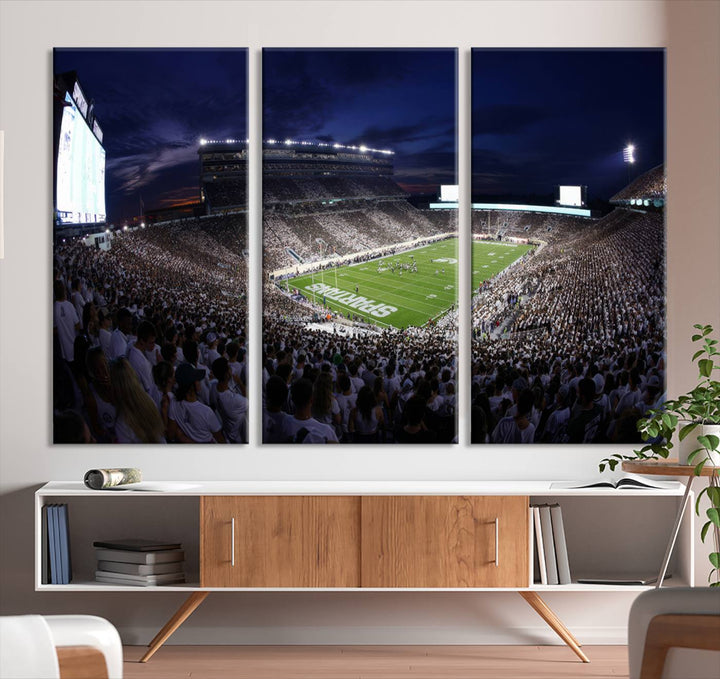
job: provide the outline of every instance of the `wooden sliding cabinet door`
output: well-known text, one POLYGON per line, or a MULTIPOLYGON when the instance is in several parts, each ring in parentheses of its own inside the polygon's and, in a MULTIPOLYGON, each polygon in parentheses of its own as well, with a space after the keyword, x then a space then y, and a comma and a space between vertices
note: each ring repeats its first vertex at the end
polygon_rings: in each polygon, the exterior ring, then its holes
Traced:
POLYGON ((362 498, 362 587, 377 587, 459 588, 466 587, 528 587, 529 497, 519 496, 460 497, 455 496, 373 496, 362 498))
POLYGON ((348 496, 339 497, 317 496, 240 496, 220 497, 207 496, 201 498, 201 587, 360 587, 360 498, 348 496))

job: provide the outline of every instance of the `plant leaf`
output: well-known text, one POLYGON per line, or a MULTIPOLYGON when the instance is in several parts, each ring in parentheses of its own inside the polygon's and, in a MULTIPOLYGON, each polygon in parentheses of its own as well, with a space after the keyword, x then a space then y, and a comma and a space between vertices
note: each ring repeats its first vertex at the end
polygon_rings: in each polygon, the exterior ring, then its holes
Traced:
POLYGON ((707 515, 708 517, 714 525, 720 528, 720 510, 715 508, 711 508, 707 510, 707 515))
POLYGON ((700 535, 701 537, 701 541, 704 542, 709 529, 712 525, 711 522, 706 522, 702 527, 700 535))
POLYGON ((714 364, 711 359, 703 359, 698 362, 698 366, 700 374, 704 377, 711 377, 714 364))
POLYGON ((680 429, 679 436, 679 440, 682 441, 693 431, 699 426, 699 422, 694 422, 684 426, 680 429))
POLYGON ((716 569, 720 567, 720 552, 713 552, 709 554, 709 559, 712 564, 716 569))
POLYGON ((720 439, 715 435, 710 434, 708 435, 702 435, 697 437, 699 442, 705 449, 709 450, 713 450, 717 449, 720 439))
POLYGON ((687 458, 688 464, 692 464, 697 455, 702 452, 706 452, 704 448, 698 448, 690 453, 687 458))
POLYGON ((716 507, 720 507, 720 488, 713 486, 709 486, 705 489, 712 505, 716 507))

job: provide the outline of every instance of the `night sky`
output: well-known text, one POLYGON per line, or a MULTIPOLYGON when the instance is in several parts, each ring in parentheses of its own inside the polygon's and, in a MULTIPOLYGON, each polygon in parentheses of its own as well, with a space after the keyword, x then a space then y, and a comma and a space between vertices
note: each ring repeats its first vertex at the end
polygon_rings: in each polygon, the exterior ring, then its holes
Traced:
MULTIPOLYGON (((631 141, 638 149, 632 177, 664 161, 664 56, 662 50, 472 50, 473 196, 553 194, 556 184, 587 184, 590 198, 608 198, 627 183, 627 169, 622 161, 622 146, 631 141)), ((141 197, 146 210, 198 200, 198 146, 200 138, 246 138, 247 55, 245 49, 167 50, 56 49, 54 71, 76 70, 87 99, 93 99, 107 154, 106 191, 108 222, 119 222, 139 214, 141 197)), ((456 182, 456 51, 452 49, 267 49, 263 51, 263 138, 329 141, 395 151, 395 179, 412 193, 436 192, 439 184, 456 182)))
POLYGON ((456 184, 456 49, 264 49, 263 54, 263 137, 267 139, 333 142, 395 151, 395 180, 412 193, 437 192, 439 184, 456 184))
POLYGON ((96 118, 104 134, 103 144, 106 151, 106 203, 108 222, 119 222, 139 214, 141 197, 146 211, 199 199, 199 140, 204 137, 213 139, 246 138, 247 51, 243 49, 165 49, 149 50, 61 49, 54 52, 54 71, 58 73, 75 70, 88 102, 94 98, 96 118))
POLYGON ((473 50, 472 59, 472 184, 474 197, 509 194, 521 196, 553 194, 557 184, 588 185, 588 198, 607 199, 628 183, 627 168, 622 161, 622 149, 628 142, 636 146, 636 162, 631 169, 631 179, 664 161, 664 52, 660 50, 563 50, 473 50))

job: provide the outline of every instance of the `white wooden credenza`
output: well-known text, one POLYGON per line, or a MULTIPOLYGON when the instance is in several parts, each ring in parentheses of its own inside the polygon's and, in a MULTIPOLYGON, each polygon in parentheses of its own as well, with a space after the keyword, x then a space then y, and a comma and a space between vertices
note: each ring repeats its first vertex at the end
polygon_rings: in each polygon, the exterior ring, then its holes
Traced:
MULTIPOLYGON (((79 482, 49 482, 35 493, 36 556, 35 579, 37 591, 179 591, 190 595, 149 645, 146 662, 212 591, 371 591, 400 590, 431 591, 510 591, 517 592, 584 662, 588 661, 575 638, 542 599, 543 592, 641 591, 649 587, 576 584, 577 577, 611 577, 629 572, 657 573, 684 489, 682 485, 665 490, 552 489, 549 481, 395 482, 391 481, 285 482, 248 481, 244 482, 169 482, 165 491, 91 491, 79 482), (183 543, 186 554, 186 584, 158 587, 138 587, 100 583, 93 580, 96 563, 92 541, 143 537, 183 543), (548 586, 533 583, 533 539, 530 504, 557 502, 562 506, 573 584, 548 586), (42 505, 65 502, 69 509, 73 578, 70 585, 53 585, 42 582, 42 505)), ((671 567, 672 578, 666 586, 693 585, 693 511, 685 513, 671 567)))

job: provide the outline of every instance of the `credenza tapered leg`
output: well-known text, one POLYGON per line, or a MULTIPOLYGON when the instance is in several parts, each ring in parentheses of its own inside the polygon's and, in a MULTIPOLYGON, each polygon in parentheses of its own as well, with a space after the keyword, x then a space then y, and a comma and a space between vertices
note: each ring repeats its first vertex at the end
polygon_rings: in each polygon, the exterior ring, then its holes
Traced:
POLYGON ((142 663, 146 663, 164 643, 200 605, 205 599, 210 592, 193 592, 185 601, 176 612, 157 634, 150 643, 147 651, 140 661, 142 663))
POLYGON ((577 655, 585 663, 591 662, 581 649, 580 645, 567 628, 536 592, 528 591, 520 591, 519 593, 525 600, 577 655))

